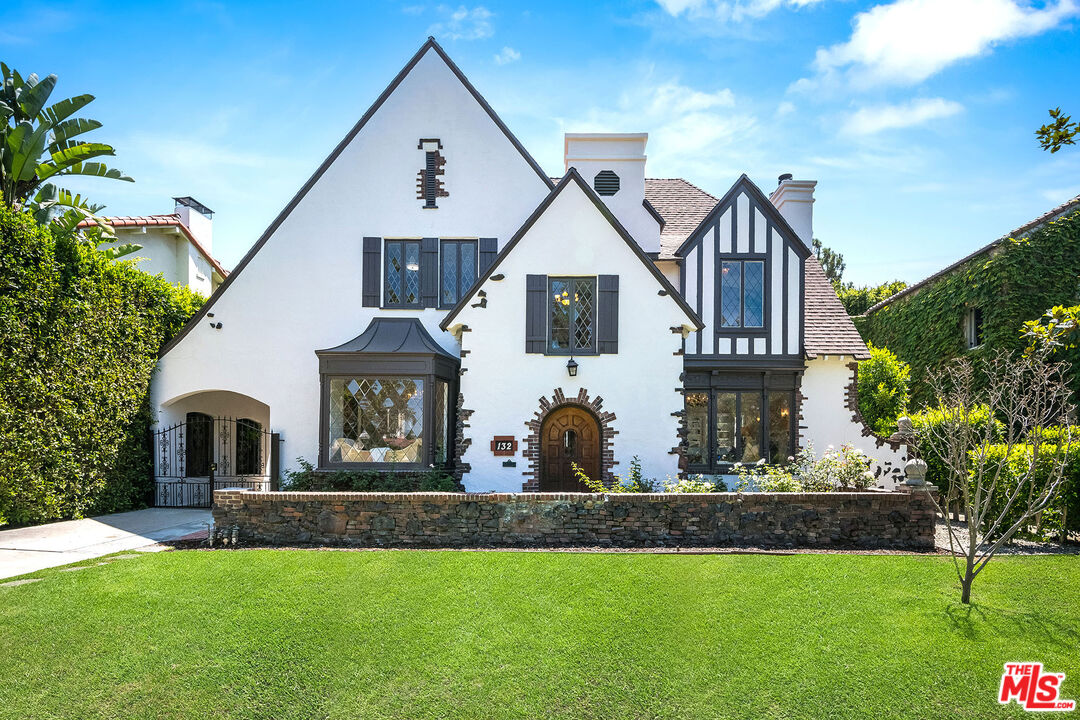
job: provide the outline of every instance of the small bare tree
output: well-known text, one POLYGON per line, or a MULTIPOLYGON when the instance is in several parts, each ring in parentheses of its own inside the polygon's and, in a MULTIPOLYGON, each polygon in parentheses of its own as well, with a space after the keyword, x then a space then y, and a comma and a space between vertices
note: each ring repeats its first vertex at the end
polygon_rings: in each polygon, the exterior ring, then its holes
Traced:
POLYGON ((950 549, 962 588, 962 603, 969 604, 972 583, 1004 543, 1030 524, 1057 499, 1063 488, 1072 431, 1072 409, 1065 364, 1048 361, 1048 348, 1034 348, 1023 356, 1000 353, 977 361, 962 357, 929 378, 945 421, 928 427, 921 441, 923 456, 932 454, 941 460, 949 476, 937 509, 959 506, 966 516, 966 532, 942 511, 948 532, 950 549), (1061 437, 1047 441, 1044 430, 1061 425, 1061 437), (986 422, 975 420, 988 406, 990 415, 986 422))

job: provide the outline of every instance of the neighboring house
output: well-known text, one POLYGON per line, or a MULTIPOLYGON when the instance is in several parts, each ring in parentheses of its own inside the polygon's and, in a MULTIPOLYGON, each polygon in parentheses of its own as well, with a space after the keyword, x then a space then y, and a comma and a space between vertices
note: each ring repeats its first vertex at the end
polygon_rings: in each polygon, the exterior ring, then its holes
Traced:
POLYGON ((872 438, 856 415, 854 366, 869 353, 809 249, 814 183, 784 179, 768 198, 745 175, 719 200, 682 179, 646 179, 645 134, 566 134, 564 177, 550 179, 435 41, 429 39, 268 228, 201 312, 163 351, 151 398, 161 424, 156 451, 160 488, 199 480, 215 465, 217 483, 265 485, 272 428, 284 468, 303 458, 323 469, 423 471, 434 465, 452 470, 470 491, 580 490, 570 463, 608 481, 639 456, 645 476, 662 479, 682 473, 731 474, 736 462, 785 462, 801 446, 855 443, 878 458, 882 484, 892 483, 903 465, 903 448, 872 438))
POLYGON ((864 337, 874 345, 887 347, 912 366, 914 405, 922 405, 932 400, 925 374, 950 359, 966 353, 984 353, 991 350, 1017 350, 1026 346, 1020 330, 1025 321, 1039 319, 1052 305, 1076 305, 1080 300, 1080 196, 1077 196, 979 249, 929 277, 870 307, 856 322, 864 337))
MULTIPOLYGON (((150 274, 161 274, 170 283, 184 285, 208 298, 224 281, 229 274, 212 255, 212 211, 191 197, 174 197, 175 210, 172 214, 111 217, 107 219, 116 232, 117 241, 114 245, 132 243, 142 246, 140 250, 123 258, 138 260, 140 269, 150 274)), ((86 227, 89 223, 83 222, 79 227, 86 227)))

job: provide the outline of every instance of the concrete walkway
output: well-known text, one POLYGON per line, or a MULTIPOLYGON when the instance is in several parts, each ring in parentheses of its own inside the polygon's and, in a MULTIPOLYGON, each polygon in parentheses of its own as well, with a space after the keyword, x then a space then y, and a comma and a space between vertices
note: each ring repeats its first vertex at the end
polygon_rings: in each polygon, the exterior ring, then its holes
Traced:
POLYGON ((94 558, 117 552, 145 547, 160 541, 172 540, 205 530, 211 521, 211 513, 209 509, 155 508, 79 520, 60 522, 31 527, 0 531, 0 579, 94 558))

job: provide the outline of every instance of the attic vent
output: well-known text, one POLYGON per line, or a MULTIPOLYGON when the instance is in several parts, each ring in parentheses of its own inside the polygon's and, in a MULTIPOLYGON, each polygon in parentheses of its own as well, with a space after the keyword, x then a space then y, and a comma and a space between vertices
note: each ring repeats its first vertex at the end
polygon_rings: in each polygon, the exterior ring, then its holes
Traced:
POLYGON ((620 179, 613 171, 605 170, 598 173, 594 179, 594 188, 599 195, 604 196, 613 196, 620 190, 620 179))

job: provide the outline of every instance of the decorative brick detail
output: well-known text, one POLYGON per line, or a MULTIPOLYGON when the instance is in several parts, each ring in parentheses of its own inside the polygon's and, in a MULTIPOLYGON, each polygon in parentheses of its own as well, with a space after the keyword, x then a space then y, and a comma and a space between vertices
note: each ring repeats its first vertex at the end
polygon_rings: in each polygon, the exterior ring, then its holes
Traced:
POLYGON ((933 551, 936 507, 928 492, 639 494, 535 493, 328 493, 261 492, 231 489, 214 492, 213 516, 218 533, 236 534, 241 541, 278 545, 309 544, 363 547, 608 546, 639 547, 662 546, 871 547, 933 551))
POLYGON ((614 456, 614 436, 617 432, 612 424, 616 419, 616 414, 602 411, 603 397, 597 396, 590 401, 587 389, 581 388, 575 398, 567 399, 562 388, 556 388, 550 400, 546 397, 539 398, 539 408, 533 418, 524 423, 529 429, 529 433, 523 440, 525 444, 524 456, 528 463, 523 475, 526 479, 523 485, 523 492, 539 492, 541 465, 541 440, 540 433, 544 421, 551 412, 559 407, 570 406, 580 407, 588 411, 597 419, 601 436, 601 476, 606 484, 614 480, 613 468, 616 463, 614 456))
POLYGON ((464 409, 464 395, 458 392, 456 408, 456 427, 454 451, 453 475, 460 484, 464 474, 471 470, 471 464, 463 462, 463 456, 472 443, 471 438, 465 436, 465 431, 469 426, 467 422, 475 411, 470 409, 464 409))

